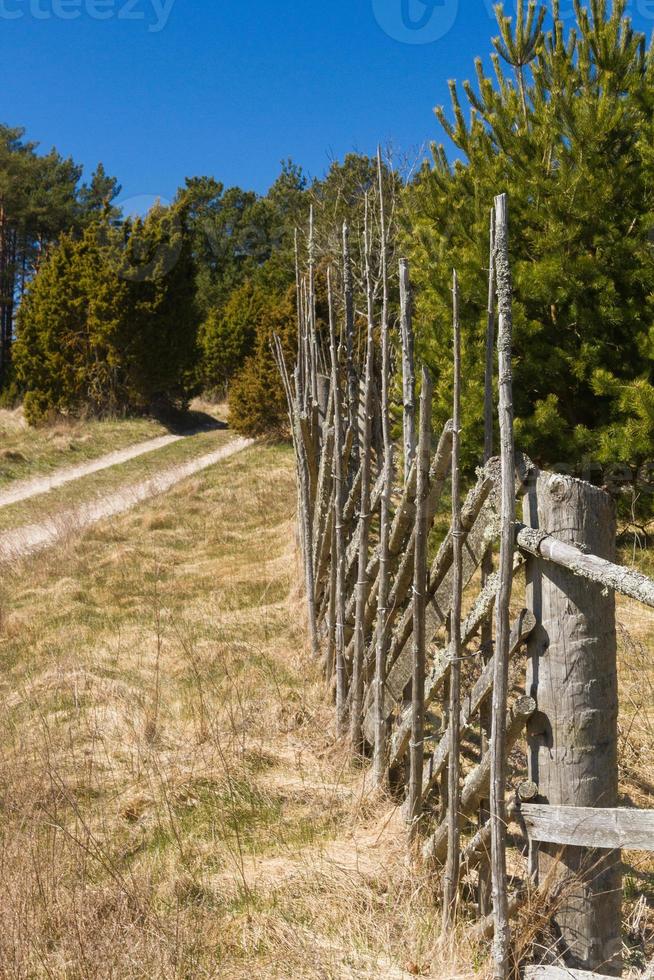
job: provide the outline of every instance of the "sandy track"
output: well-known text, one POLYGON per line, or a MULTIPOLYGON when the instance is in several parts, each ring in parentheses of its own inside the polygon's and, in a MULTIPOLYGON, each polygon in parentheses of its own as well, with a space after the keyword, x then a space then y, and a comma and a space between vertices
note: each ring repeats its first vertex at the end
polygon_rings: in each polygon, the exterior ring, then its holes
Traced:
POLYGON ((7 506, 47 492, 64 484, 122 463, 162 448, 185 437, 180 435, 166 435, 141 442, 107 454, 90 461, 58 469, 47 475, 14 482, 10 487, 0 491, 0 507, 7 506))
MULTIPOLYGON (((252 440, 237 438, 221 448, 199 457, 164 470, 154 477, 125 486, 116 491, 61 512, 44 521, 19 527, 0 534, 0 562, 6 562, 24 557, 47 548, 63 538, 105 518, 125 512, 141 502, 165 492, 177 483, 241 451, 252 444, 252 440)), ((162 437, 166 439, 180 437, 162 437)))

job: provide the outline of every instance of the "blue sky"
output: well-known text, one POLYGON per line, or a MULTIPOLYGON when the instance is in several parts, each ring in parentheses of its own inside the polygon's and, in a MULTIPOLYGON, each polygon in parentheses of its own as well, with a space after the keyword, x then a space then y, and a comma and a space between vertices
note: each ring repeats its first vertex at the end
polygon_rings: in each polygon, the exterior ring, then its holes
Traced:
MULTIPOLYGON (((331 159, 352 149, 372 153, 379 140, 413 155, 439 134, 432 106, 448 100, 446 79, 470 77, 475 54, 487 55, 495 29, 491 0, 305 0, 115 0, 0 0, 0 28, 3 33, 2 88, 5 98, 0 120, 21 126, 46 149, 52 145, 92 169, 99 159, 123 183, 123 199, 170 198, 186 175, 210 174, 221 180, 263 192, 275 178, 282 158, 291 157, 313 175, 322 174, 331 159)), ((654 0, 631 0, 635 24, 651 33, 654 17, 654 0)))

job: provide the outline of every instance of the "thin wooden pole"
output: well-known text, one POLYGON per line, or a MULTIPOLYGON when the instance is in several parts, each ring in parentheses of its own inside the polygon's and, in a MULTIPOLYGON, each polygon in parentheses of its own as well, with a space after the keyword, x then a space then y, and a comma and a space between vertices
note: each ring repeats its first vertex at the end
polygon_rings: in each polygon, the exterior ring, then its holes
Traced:
POLYGON ((424 365, 421 378, 420 427, 418 455, 413 593, 412 603, 413 619, 412 721, 410 749, 409 798, 410 836, 414 841, 418 829, 422 800, 424 736, 425 637, 427 576, 427 539, 428 535, 427 506, 429 491, 429 472, 431 441, 431 408, 433 387, 431 377, 424 365))
POLYGON ((493 948, 494 962, 494 980, 507 980, 510 966, 510 935, 506 865, 506 814, 505 797, 507 773, 505 716, 507 707, 510 627, 510 604, 512 588, 515 511, 515 455, 513 425, 512 368, 512 282, 509 262, 507 196, 503 194, 495 198, 496 238, 495 248, 498 309, 498 348, 499 416, 501 459, 501 527, 499 564, 500 584, 496 608, 496 635, 492 713, 490 807, 491 815, 491 860, 493 905, 495 928, 493 948))
POLYGON ((297 329, 297 365, 299 369, 298 379, 299 387, 297 394, 298 401, 300 405, 304 405, 305 375, 303 316, 300 274, 298 234, 298 229, 295 227, 294 238, 295 272, 296 290, 296 307, 297 329))
MULTIPOLYGON (((493 455, 493 388, 495 333, 495 214, 493 209, 490 216, 490 236, 485 370, 484 399, 484 466, 493 455)), ((480 916, 484 918, 490 914, 492 908, 491 895, 492 886, 489 861, 482 861, 479 866, 478 883, 478 903, 480 916)), ((482 626, 480 635, 482 659, 487 664, 493 655, 493 623, 491 614, 482 626)), ((479 714, 481 733, 481 752, 482 756, 488 751, 491 728, 491 708, 489 700, 482 707, 479 714)), ((493 557, 490 549, 482 561, 481 572, 482 591, 485 587, 493 571, 493 557)), ((479 827, 483 826, 489 820, 489 800, 481 800, 479 812, 479 827)))
POLYGON ((328 268, 327 276, 329 315, 331 370, 331 379, 333 394, 334 426, 334 552, 331 556, 336 568, 334 613, 335 617, 336 712, 338 732, 343 733, 346 727, 346 679, 344 653, 345 649, 345 546, 343 520, 344 482, 343 465, 342 422, 342 409, 339 372, 339 363, 336 336, 331 274, 328 268))
POLYGON ((368 592, 368 562, 370 515, 370 496, 373 374, 374 360, 374 327, 373 288, 371 266, 371 244, 369 212, 369 201, 366 194, 365 211, 365 267, 367 302, 367 342, 364 401, 363 409, 364 417, 361 450, 361 500, 359 525, 358 573, 357 577, 353 664, 352 669, 350 725, 350 737, 353 753, 359 755, 363 749, 363 732, 364 661, 366 648, 365 625, 365 614, 368 592))
POLYGON ((452 470, 452 533, 453 551, 452 598, 450 624, 450 690, 449 713, 450 749, 448 771, 448 854, 443 883, 443 932, 450 930, 454 922, 458 890, 460 855, 460 821, 459 810, 460 788, 460 726, 461 624, 463 544, 460 492, 461 371, 460 308, 458 279, 456 270, 453 275, 453 319, 454 383, 453 413, 452 470))
POLYGON ((309 222, 309 308, 308 313, 311 374, 311 394, 314 405, 318 403, 318 348, 316 332, 316 305, 315 282, 315 242, 314 209, 311 204, 309 222))
POLYGON ((381 331, 382 372, 381 383, 381 419, 384 457, 383 488, 380 504, 380 527, 375 670, 374 694, 375 702, 375 732, 373 766, 373 777, 377 785, 382 785, 386 779, 388 747, 388 734, 385 722, 384 691, 388 642, 387 623, 387 606, 389 587, 389 569, 390 559, 389 548, 391 521, 391 500, 393 476, 393 446, 390 429, 390 347, 388 318, 389 306, 386 225, 381 148, 378 148, 377 158, 380 205, 382 300, 381 331))
POLYGON ((355 317, 353 282, 348 223, 344 222, 342 231, 343 239, 343 294, 345 318, 345 341, 347 384, 347 400, 349 423, 353 436, 353 443, 351 457, 351 469, 353 473, 357 472, 360 463, 358 422, 359 402, 359 381, 355 361, 354 349, 355 317))
POLYGON ((495 327, 495 219, 495 213, 493 209, 490 218, 490 238, 489 261, 488 292, 486 338, 486 347, 484 397, 484 465, 493 455, 493 387, 494 365, 495 327))
MULTIPOLYGON (((318 635, 315 596, 315 586, 311 545, 312 537, 309 469, 307 455, 308 450, 304 442, 300 421, 300 415, 299 406, 296 398, 293 408, 293 424, 297 449, 297 464, 299 473, 300 491, 300 519, 302 523, 302 538, 304 545, 305 584, 312 654, 318 658, 320 645, 318 635)), ((296 392, 299 384, 299 368, 296 366, 295 377, 296 392)))
POLYGON ((414 339, 412 321, 411 290, 408 259, 402 258, 399 263, 400 301, 401 314, 400 319, 402 354, 403 409, 404 463, 404 479, 406 484, 416 452, 415 391, 414 339))

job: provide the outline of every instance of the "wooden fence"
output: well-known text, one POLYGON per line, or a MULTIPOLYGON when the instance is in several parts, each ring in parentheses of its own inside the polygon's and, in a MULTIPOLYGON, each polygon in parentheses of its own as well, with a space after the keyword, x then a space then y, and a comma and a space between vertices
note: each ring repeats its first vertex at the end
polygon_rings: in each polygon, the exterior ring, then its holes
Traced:
POLYGON ((298 474, 298 514, 311 644, 334 700, 338 733, 349 740, 353 757, 371 759, 374 780, 401 799, 415 859, 442 871, 444 930, 454 922, 462 882, 476 876, 479 938, 493 938, 494 976, 502 980, 516 973, 508 922, 539 880, 558 892, 553 922, 560 938, 548 964, 526 967, 526 978, 621 976, 621 848, 654 849, 654 812, 618 808, 615 591, 654 607, 654 581, 614 563, 615 515, 611 499, 600 489, 565 476, 538 471, 513 445, 511 378, 511 294, 506 197, 497 198, 491 220, 485 461, 464 499, 460 499, 459 432, 465 421, 460 419, 459 295, 456 274, 453 281, 454 415, 435 439, 431 429, 432 382, 423 367, 417 414, 409 265, 400 261, 399 345, 402 357, 402 468, 396 465, 390 413, 390 332, 384 201, 374 224, 380 229, 379 268, 372 270, 372 219, 368 209, 364 246, 365 345, 360 364, 355 359, 355 305, 347 226, 343 231, 342 268, 328 271, 329 342, 316 324, 316 273, 311 220, 307 276, 298 275, 298 352, 292 370, 277 339, 275 353, 287 396, 298 474), (520 881, 507 871, 507 826, 519 826, 529 847, 528 869, 520 881), (452 490, 451 524, 430 561, 429 540, 449 478, 452 490), (492 458, 492 352, 497 334, 500 456, 492 458), (528 772, 511 788, 506 764, 517 746, 526 753, 528 772), (511 605, 513 573, 526 564, 526 598, 523 610, 511 605))

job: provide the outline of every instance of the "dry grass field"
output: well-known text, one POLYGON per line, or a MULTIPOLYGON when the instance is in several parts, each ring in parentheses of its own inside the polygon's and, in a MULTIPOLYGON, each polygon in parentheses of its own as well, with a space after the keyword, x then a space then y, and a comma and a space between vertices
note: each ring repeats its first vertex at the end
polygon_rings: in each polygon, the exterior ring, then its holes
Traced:
MULTIPOLYGON (((468 941, 464 927, 446 946, 439 943, 440 914, 433 901, 438 882, 410 873, 402 818, 392 801, 371 794, 366 771, 352 767, 334 737, 332 712, 318 668, 307 656, 294 527, 295 493, 291 451, 283 447, 256 446, 183 483, 171 492, 3 572, 0 596, 0 818, 0 978, 265 978, 405 978, 420 975, 461 980, 487 977, 486 950, 468 941)), ((624 712, 621 724, 624 792, 638 805, 651 805, 651 617, 620 604, 624 712)), ((645 857, 630 855, 628 925, 634 934, 634 961, 647 955, 652 880, 645 857)), ((517 926, 527 943, 543 902, 536 894, 517 926)))
MULTIPOLYGON (((258 447, 220 465, 153 502, 8 571, 3 576, 0 650, 3 711, 0 720, 2 847, 0 855, 0 977, 390 977, 415 975, 434 962, 437 923, 429 892, 408 875, 401 822, 388 801, 369 801, 364 774, 348 767, 343 749, 333 745, 332 715, 319 674, 305 654, 303 610, 296 583, 292 466, 287 449, 258 447)), ((449 965, 441 975, 460 975, 449 965)))

